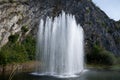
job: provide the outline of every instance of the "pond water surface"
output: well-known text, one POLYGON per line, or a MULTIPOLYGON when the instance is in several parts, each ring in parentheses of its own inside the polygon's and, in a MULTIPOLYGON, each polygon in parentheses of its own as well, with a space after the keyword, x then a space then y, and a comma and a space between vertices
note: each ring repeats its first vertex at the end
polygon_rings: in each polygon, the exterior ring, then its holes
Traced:
MULTIPOLYGON (((86 71, 80 75, 77 76, 79 77, 76 77, 72 78, 74 77, 70 78, 59 78, 47 76, 37 76, 33 75, 30 73, 16 73, 14 77, 13 76, 12 80, 120 80, 120 72, 116 71, 107 71, 93 70, 89 70, 87 71, 86 71)), ((0 78, 0 80, 8 80, 8 76, 4 75, 5 76, 1 75, 0 78)))

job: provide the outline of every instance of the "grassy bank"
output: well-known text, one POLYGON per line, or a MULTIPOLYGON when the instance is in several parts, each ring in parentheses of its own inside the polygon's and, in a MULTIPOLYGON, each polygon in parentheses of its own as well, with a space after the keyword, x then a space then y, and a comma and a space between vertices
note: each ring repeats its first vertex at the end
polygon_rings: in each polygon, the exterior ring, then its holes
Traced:
POLYGON ((36 65, 39 64, 35 61, 28 61, 23 63, 22 63, 8 64, 3 67, 4 66, 0 66, 0 76, 2 74, 9 75, 13 72, 17 73, 24 72, 31 72, 35 71, 36 65))
POLYGON ((112 65, 111 66, 101 65, 89 64, 87 64, 86 67, 87 69, 91 69, 104 70, 109 70, 116 71, 120 71, 120 64, 112 65))

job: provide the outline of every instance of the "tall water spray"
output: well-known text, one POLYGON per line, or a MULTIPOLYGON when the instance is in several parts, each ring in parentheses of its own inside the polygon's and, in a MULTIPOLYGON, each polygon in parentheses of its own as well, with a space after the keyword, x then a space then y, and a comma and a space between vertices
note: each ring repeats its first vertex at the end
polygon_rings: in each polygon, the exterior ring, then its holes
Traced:
POLYGON ((56 76, 71 76, 81 72, 84 68, 84 64, 83 61, 84 61, 83 57, 84 53, 84 49, 83 44, 84 46, 83 35, 83 30, 81 26, 77 24, 74 16, 69 14, 65 14, 65 12, 61 12, 63 13, 57 17, 56 17, 53 19, 48 17, 47 16, 46 21, 42 20, 40 20, 40 22, 38 34, 37 49, 36 57, 37 61, 41 64, 38 66, 37 67, 37 74, 49 75, 56 76))

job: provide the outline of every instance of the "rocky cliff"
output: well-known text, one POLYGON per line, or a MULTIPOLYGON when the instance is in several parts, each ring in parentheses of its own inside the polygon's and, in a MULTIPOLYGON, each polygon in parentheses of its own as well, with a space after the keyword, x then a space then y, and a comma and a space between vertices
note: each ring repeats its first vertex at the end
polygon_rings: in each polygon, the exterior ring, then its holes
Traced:
POLYGON ((9 40, 9 36, 18 34, 20 38, 22 35, 23 37, 22 32, 22 27, 27 27, 25 28, 29 27, 30 20, 29 15, 30 11, 29 13, 29 6, 26 2, 28 1, 23 0, 19 1, 15 0, 14 1, 10 0, 1 0, 0 3, 0 47, 1 47, 6 44, 9 40))
POLYGON ((29 31, 31 31, 33 35, 36 35, 37 31, 37 27, 39 24, 39 20, 40 18, 44 18, 47 16, 48 16, 52 17, 57 16, 60 14, 62 10, 66 12, 66 13, 70 13, 74 15, 75 15, 77 22, 79 25, 80 23, 83 28, 85 33, 85 46, 86 52, 90 52, 90 51, 94 45, 98 45, 106 49, 106 50, 110 51, 116 55, 120 55, 120 26, 119 22, 115 22, 114 20, 109 19, 107 15, 97 7, 95 6, 91 0, 36 0, 22 1, 24 2, 17 0, 19 1, 7 2, 1 3, 0 8, 0 44, 1 46, 7 43, 8 41, 8 37, 11 35, 18 34, 22 36, 22 27, 26 26, 27 28, 28 26, 29 31))
MULTIPOLYGON (((119 51, 120 49, 120 25, 116 22, 113 20, 109 19, 107 15, 97 7, 95 6, 91 0, 35 0, 33 1, 31 0, 30 5, 33 8, 34 18, 39 18, 44 18, 46 16, 54 16, 52 17, 59 15, 63 9, 66 13, 70 13, 74 15, 75 15, 78 24, 79 23, 83 27, 85 34, 85 44, 86 52, 88 52, 93 49, 91 48, 95 45, 98 45, 104 48, 109 51, 110 51, 116 55, 120 55, 119 51)), ((34 19, 34 21, 38 22, 37 21, 37 19, 36 20, 34 19)))

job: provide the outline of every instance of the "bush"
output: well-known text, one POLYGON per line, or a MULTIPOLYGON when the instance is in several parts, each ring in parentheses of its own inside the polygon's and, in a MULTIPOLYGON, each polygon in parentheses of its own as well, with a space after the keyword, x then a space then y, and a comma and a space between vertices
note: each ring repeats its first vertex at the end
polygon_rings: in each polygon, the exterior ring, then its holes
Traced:
POLYGON ((95 45, 93 48, 92 53, 90 54, 86 54, 87 60, 88 63, 91 64, 104 65, 111 65, 115 64, 115 62, 116 60, 114 55, 110 52, 100 47, 95 45))
POLYGON ((25 49, 26 53, 27 51, 28 57, 30 60, 34 60, 35 58, 35 54, 36 48, 35 50, 36 45, 35 47, 36 41, 33 37, 29 36, 21 43, 24 45, 25 49))
POLYGON ((22 45, 17 44, 11 45, 9 42, 7 45, 1 48, 0 53, 0 65, 3 64, 5 65, 9 63, 19 62, 23 62, 28 60, 27 56, 27 52, 25 52, 24 47, 20 46, 22 45))
POLYGON ((5 65, 11 63, 23 62, 31 60, 34 60, 35 58, 35 40, 36 39, 32 38, 32 36, 28 36, 22 43, 16 43, 18 42, 14 43, 11 43, 15 41, 15 40, 10 41, 8 44, 1 48, 0 53, 0 65, 5 65))
POLYGON ((14 35, 9 36, 9 38, 8 38, 10 42, 15 43, 18 39, 19 35, 18 34, 14 35))
POLYGON ((23 26, 21 29, 23 33, 26 33, 29 29, 28 30, 27 26, 23 26))
POLYGON ((120 64, 120 57, 117 57, 117 62, 115 63, 120 64))

